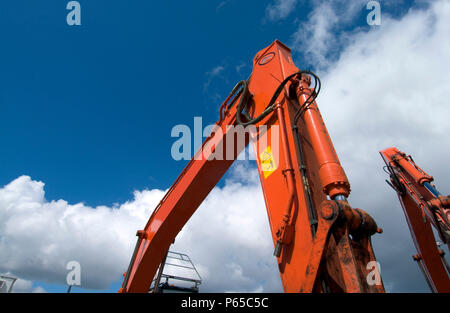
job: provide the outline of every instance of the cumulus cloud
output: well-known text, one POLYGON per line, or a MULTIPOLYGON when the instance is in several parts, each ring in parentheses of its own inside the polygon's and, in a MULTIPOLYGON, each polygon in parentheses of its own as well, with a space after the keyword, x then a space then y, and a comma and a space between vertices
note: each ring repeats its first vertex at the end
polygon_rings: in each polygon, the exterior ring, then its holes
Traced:
MULTIPOLYGON (((114 207, 90 207, 82 203, 70 204, 63 200, 49 201, 45 199, 44 183, 32 180, 29 176, 22 176, 0 189, 0 272, 10 272, 24 279, 14 288, 18 291, 41 291, 31 287, 31 280, 65 284, 67 273, 66 266, 69 261, 78 261, 81 266, 81 287, 91 289, 107 289, 111 283, 119 280, 126 269, 134 247, 136 230, 142 228, 165 192, 158 190, 135 191, 133 200, 114 207)), ((204 280, 202 291, 254 290, 275 291, 280 290, 279 276, 272 255, 272 243, 261 191, 258 182, 256 169, 237 162, 223 188, 216 187, 178 236, 174 250, 190 255, 204 280)))
POLYGON ((63 200, 49 201, 45 199, 44 183, 32 180, 29 176, 22 176, 0 189, 0 272, 10 272, 23 279, 65 284, 67 274, 66 265, 73 260, 81 263, 81 287, 97 289, 108 288, 111 283, 118 280, 129 262, 135 239, 135 231, 142 226, 163 194, 161 190, 135 192, 133 201, 111 208, 103 206, 92 208, 82 203, 70 204, 63 200))

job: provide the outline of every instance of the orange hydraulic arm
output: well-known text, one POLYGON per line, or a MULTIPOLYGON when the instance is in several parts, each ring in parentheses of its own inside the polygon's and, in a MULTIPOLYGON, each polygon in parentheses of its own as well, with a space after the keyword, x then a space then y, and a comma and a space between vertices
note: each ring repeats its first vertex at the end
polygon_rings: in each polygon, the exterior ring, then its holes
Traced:
POLYGON ((380 152, 390 176, 388 183, 397 193, 403 208, 418 254, 414 255, 413 259, 418 262, 419 266, 423 273, 430 288, 434 292, 450 292, 450 281, 449 277, 450 269, 444 257, 444 251, 438 248, 431 226, 432 224, 439 234, 440 239, 450 247, 450 197, 441 195, 431 183, 434 179, 416 165, 411 156, 409 156, 395 148, 389 148, 380 152))
POLYGON ((138 240, 120 292, 147 292, 160 263, 177 234, 245 147, 252 142, 255 153, 274 245, 274 254, 277 259, 284 292, 385 292, 372 248, 370 237, 381 230, 365 211, 351 208, 346 199, 350 192, 350 185, 337 156, 315 101, 320 88, 320 81, 315 74, 308 71, 300 71, 293 63, 289 49, 278 40, 256 54, 253 63, 253 70, 249 79, 238 84, 222 105, 220 112, 220 118, 212 132, 155 209, 144 229, 137 232, 138 240), (311 88, 311 77, 315 79, 311 88))

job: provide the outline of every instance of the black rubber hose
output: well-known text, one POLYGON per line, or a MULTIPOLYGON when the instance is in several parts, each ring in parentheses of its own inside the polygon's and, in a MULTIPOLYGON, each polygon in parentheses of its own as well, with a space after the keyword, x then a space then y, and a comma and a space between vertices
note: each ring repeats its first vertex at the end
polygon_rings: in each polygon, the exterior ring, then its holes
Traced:
POLYGON ((313 91, 310 96, 306 99, 305 103, 298 109, 294 117, 294 125, 296 125, 298 120, 302 114, 306 111, 311 103, 315 101, 315 100, 319 94, 321 89, 321 82, 318 76, 314 73, 310 71, 306 70, 300 72, 313 76, 314 80, 314 86, 313 91))
POLYGON ((313 92, 302 107, 299 108, 295 115, 295 122, 301 114, 307 107, 310 104, 315 100, 320 90, 321 85, 320 80, 317 75, 310 71, 304 70, 305 71, 300 71, 290 75, 285 79, 280 84, 274 93, 266 108, 260 115, 253 119, 249 119, 247 114, 244 115, 247 119, 247 122, 242 121, 243 110, 245 109, 248 104, 247 100, 249 96, 248 85, 248 81, 240 81, 233 89, 232 94, 236 92, 242 86, 241 92, 241 98, 238 105, 236 117, 238 125, 246 126, 251 125, 257 123, 263 119, 269 114, 273 111, 275 102, 278 97, 288 81, 297 75, 308 74, 314 77, 315 81, 314 91, 313 92), (319 88, 317 93, 316 90, 317 84, 319 88))

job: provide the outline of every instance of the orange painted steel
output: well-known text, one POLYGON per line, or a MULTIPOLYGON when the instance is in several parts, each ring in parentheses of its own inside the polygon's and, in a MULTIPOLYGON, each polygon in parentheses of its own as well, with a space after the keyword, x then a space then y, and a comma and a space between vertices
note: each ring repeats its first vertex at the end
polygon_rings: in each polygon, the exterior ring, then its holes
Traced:
MULTIPOLYGON (((314 99, 316 90, 310 87, 308 81, 308 71, 301 71, 294 65, 289 48, 277 40, 257 54, 253 61, 253 71, 248 81, 240 82, 220 108, 220 118, 216 125, 217 129, 203 143, 203 159, 201 149, 188 164, 151 215, 145 229, 138 232, 138 240, 120 292, 147 292, 158 267, 177 234, 220 179, 246 145, 252 143, 257 159, 257 165, 265 202, 282 285, 285 292, 384 292, 383 284, 376 267, 367 267, 376 262, 371 243, 371 236, 382 231, 366 211, 350 207, 346 199, 350 192, 350 185, 342 168, 314 99), (244 146, 232 141, 236 133, 231 126, 249 125, 254 129, 246 133, 244 146), (216 159, 217 152, 229 153, 232 157, 226 160, 216 159), (373 281, 367 277, 379 277, 373 281), (298 114, 303 105, 303 114, 298 114)), ((248 128, 242 128, 244 135, 248 128)))
POLYGON ((434 186, 429 184, 433 181, 433 177, 429 175, 416 165, 412 158, 396 148, 392 147, 384 150, 380 152, 383 159, 390 174, 390 180, 389 184, 396 190, 406 218, 414 243, 418 252, 413 258, 418 264, 423 273, 428 284, 433 292, 450 292, 450 282, 448 265, 445 260, 443 251, 437 246, 435 237, 431 225, 436 229, 442 242, 450 246, 450 197, 441 195, 437 191, 434 186))
MULTIPOLYGON (((350 194, 350 185, 343 169, 340 164, 338 157, 333 146, 329 135, 320 113, 319 108, 315 102, 309 106, 309 110, 305 111, 304 116, 304 121, 309 135, 310 133, 311 144, 317 157, 319 164, 319 175, 323 185, 324 191, 327 194, 332 198, 339 195, 342 195, 346 197, 350 194)), ((312 92, 310 88, 310 77, 306 75, 302 75, 301 79, 296 91, 301 106, 305 103, 312 92)))

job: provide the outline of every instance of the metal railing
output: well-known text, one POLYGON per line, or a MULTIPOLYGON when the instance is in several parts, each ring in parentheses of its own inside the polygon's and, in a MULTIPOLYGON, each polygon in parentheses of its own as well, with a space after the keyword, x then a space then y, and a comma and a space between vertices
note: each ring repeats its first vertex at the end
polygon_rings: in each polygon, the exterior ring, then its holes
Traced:
POLYGON ((177 252, 169 251, 160 266, 156 276, 153 281, 149 292, 157 293, 172 292, 189 292, 196 293, 200 290, 198 288, 202 281, 201 277, 199 273, 188 255, 177 252))

